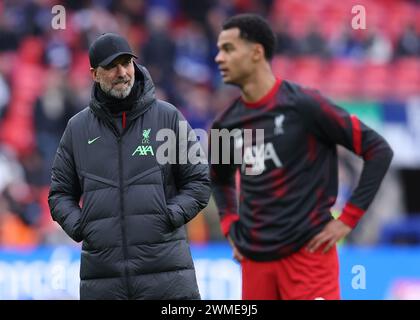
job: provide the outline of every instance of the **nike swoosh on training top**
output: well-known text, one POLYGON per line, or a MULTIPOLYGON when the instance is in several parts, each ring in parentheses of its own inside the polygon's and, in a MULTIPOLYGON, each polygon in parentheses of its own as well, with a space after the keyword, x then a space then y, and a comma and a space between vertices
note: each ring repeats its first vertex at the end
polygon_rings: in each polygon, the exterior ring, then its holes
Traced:
POLYGON ((88 140, 88 144, 92 144, 94 142, 101 137, 99 136, 91 140, 88 140))

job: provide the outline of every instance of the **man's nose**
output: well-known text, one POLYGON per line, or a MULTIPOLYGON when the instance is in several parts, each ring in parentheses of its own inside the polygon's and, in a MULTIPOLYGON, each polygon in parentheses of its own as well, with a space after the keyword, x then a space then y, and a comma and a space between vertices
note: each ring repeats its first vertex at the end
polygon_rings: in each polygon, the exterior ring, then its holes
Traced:
POLYGON ((223 57, 221 52, 218 52, 218 53, 215 58, 215 62, 218 64, 219 64, 223 61, 223 57))
POLYGON ((117 64, 117 75, 120 76, 125 76, 126 72, 127 72, 126 68, 122 65, 121 64, 117 64))

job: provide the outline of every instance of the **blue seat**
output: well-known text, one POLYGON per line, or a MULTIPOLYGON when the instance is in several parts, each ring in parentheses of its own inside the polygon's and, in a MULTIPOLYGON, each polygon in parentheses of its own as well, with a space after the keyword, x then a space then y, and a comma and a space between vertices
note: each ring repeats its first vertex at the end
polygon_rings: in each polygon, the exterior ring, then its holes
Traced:
POLYGON ((401 219, 385 225, 382 229, 379 236, 379 244, 420 244, 420 214, 410 214, 410 215, 401 219))

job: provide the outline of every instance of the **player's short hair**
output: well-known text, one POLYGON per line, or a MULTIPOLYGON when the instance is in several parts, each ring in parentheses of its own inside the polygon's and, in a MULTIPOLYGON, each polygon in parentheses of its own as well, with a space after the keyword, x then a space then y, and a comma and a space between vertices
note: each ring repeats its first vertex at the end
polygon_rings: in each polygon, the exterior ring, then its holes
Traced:
POLYGON ((273 31, 268 23, 265 19, 260 16, 256 14, 238 14, 228 19, 223 25, 222 29, 225 30, 234 28, 238 28, 240 31, 240 37, 248 41, 261 44, 264 49, 265 57, 267 60, 271 60, 274 54, 276 43, 276 37, 273 31))

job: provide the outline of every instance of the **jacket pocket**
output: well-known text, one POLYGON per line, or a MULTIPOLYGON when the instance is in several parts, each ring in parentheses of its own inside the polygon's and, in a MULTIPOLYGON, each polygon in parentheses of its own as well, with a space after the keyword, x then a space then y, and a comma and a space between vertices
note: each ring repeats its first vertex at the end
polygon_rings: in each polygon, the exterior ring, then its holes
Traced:
POLYGON ((85 235, 84 231, 86 227, 86 226, 89 222, 89 218, 92 219, 92 209, 89 210, 89 205, 93 206, 88 203, 93 200, 92 199, 88 197, 92 197, 95 195, 85 193, 82 202, 81 212, 81 216, 79 226, 80 235, 82 236, 83 240, 85 239, 85 235))
POLYGON ((170 215, 171 214, 168 208, 167 199, 167 172, 166 174, 167 167, 163 166, 159 166, 161 167, 161 175, 162 181, 161 188, 163 203, 165 209, 164 211, 165 213, 162 218, 171 232, 175 230, 176 229, 173 224, 171 220, 170 215))
POLYGON ((84 206, 83 205, 81 212, 81 216, 79 226, 79 233, 81 236, 84 241, 85 236, 84 235, 84 230, 87 223, 87 214, 84 206))
POLYGON ((81 215, 79 225, 80 234, 84 239, 85 237, 84 231, 88 223, 96 218, 98 218, 97 213, 103 209, 103 206, 107 207, 112 201, 108 201, 106 204, 98 203, 97 198, 97 193, 109 190, 117 190, 118 186, 116 182, 106 178, 83 171, 80 172, 81 176, 83 180, 83 185, 84 185, 82 198, 81 215))
POLYGON ((167 199, 166 182, 167 184, 166 177, 166 171, 165 166, 163 166, 159 165, 160 169, 161 177, 161 183, 160 187, 163 204, 165 209, 165 213, 167 213, 168 209, 167 208, 167 199))

